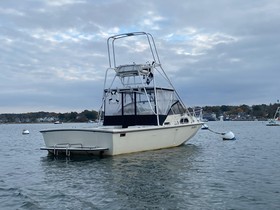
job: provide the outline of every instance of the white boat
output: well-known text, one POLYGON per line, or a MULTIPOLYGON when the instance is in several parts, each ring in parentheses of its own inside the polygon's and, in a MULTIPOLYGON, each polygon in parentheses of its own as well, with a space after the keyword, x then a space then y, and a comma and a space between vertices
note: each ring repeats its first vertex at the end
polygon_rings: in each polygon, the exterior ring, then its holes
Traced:
POLYGON ((265 125, 270 126, 280 126, 280 107, 278 107, 274 115, 274 118, 273 119, 269 119, 267 124, 265 125))
POLYGON ((76 153, 97 154, 101 154, 110 156, 114 155, 167 148, 179 146, 183 144, 195 135, 202 125, 195 115, 189 112, 177 93, 162 67, 160 61, 152 35, 144 32, 133 32, 112 36, 107 39, 109 66, 105 74, 103 98, 99 116, 103 125, 93 128, 57 129, 41 130, 45 143, 45 147, 41 147, 41 150, 46 150, 55 155, 62 153, 68 155, 76 153), (144 63, 134 64, 117 65, 115 53, 115 42, 120 39, 130 39, 130 41, 140 37, 137 36, 142 36, 147 42, 150 48, 152 61, 144 63))
POLYGON ((29 134, 30 133, 29 130, 25 129, 23 129, 22 134, 25 135, 29 134))

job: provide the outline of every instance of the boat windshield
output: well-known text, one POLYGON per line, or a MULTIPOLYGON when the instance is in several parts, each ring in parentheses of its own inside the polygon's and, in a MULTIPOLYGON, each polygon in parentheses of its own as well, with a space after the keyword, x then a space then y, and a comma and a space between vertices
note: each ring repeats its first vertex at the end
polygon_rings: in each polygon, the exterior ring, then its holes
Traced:
MULTIPOLYGON (((106 90, 106 94, 107 96, 105 102, 105 116, 129 115, 153 115, 157 112, 161 115, 167 115, 172 107, 174 107, 174 104, 177 104, 178 100, 175 93, 173 89, 163 89, 157 88, 155 94, 154 89, 146 89, 146 92, 144 89, 120 90, 106 90), (155 109, 157 102, 158 110, 155 109), (157 96, 157 101, 154 100, 157 96)), ((173 108, 174 111, 177 108, 173 108)), ((179 111, 175 111, 176 113, 179 111)))

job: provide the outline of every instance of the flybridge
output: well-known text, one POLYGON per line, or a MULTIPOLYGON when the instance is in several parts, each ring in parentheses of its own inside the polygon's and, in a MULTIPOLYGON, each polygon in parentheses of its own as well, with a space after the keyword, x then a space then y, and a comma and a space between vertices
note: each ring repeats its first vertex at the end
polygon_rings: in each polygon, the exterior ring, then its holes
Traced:
MULTIPOLYGON (((143 85, 147 84, 148 86, 153 79, 154 75, 155 62, 154 64, 154 61, 152 65, 148 63, 144 64, 140 64, 136 65, 137 64, 127 65, 123 65, 116 68, 115 67, 116 74, 121 80, 122 84, 128 86, 143 85), (136 76, 140 76, 138 81, 134 81, 136 76), (130 77, 133 77, 134 79, 134 80, 131 80, 130 77)), ((159 65, 160 64, 156 65, 159 66, 159 65)))

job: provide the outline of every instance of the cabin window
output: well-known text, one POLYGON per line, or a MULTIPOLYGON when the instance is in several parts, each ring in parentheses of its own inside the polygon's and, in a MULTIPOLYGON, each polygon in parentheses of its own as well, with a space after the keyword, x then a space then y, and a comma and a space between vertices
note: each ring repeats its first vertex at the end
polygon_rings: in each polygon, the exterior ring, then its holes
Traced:
POLYGON ((110 90, 112 91, 107 91, 105 92, 106 96, 105 105, 105 111, 106 109, 105 115, 109 116, 116 115, 120 115, 122 114, 120 110, 121 110, 122 103, 121 102, 122 98, 122 94, 118 92, 115 90, 110 90))
POLYGON ((147 91, 148 97, 148 99, 144 91, 140 92, 136 92, 136 114, 139 115, 149 115, 154 114, 154 111, 152 110, 155 110, 154 93, 150 91, 147 91))
POLYGON ((180 123, 183 124, 187 124, 189 122, 188 118, 181 118, 180 123))
POLYGON ((123 107, 124 115, 135 115, 135 96, 134 92, 125 92, 127 93, 123 93, 123 107))
POLYGON ((180 114, 184 113, 184 109, 182 105, 179 101, 178 101, 174 103, 170 109, 168 114, 170 115, 175 114, 180 114))
POLYGON ((157 89, 157 96, 158 110, 159 114, 161 114, 166 115, 168 112, 170 108, 174 102, 175 98, 175 94, 174 91, 167 90, 161 89, 157 89))

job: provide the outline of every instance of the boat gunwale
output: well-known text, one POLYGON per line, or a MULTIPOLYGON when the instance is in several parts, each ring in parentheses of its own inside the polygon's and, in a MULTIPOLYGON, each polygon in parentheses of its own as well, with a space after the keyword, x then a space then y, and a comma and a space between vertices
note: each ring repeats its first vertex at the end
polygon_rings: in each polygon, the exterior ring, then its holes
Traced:
POLYGON ((165 129, 171 129, 180 127, 195 126, 200 125, 201 127, 203 123, 201 122, 196 122, 194 123, 183 124, 171 125, 151 126, 134 126, 126 128, 107 128, 103 127, 95 128, 67 128, 42 130, 39 132, 43 133, 54 132, 74 131, 92 132, 101 133, 110 133, 117 134, 126 133, 130 133, 144 131, 156 130, 165 129))

